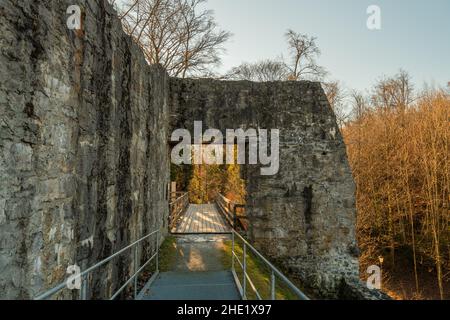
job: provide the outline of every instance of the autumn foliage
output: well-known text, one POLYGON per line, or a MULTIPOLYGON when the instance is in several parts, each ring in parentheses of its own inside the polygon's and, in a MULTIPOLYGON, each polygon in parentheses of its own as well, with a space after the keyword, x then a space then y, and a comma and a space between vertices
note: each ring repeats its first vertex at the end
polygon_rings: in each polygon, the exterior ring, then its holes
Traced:
POLYGON ((365 270, 368 265, 379 264, 380 260, 392 266, 396 265, 398 256, 407 256, 414 272, 415 289, 419 294, 423 284, 418 270, 427 269, 434 272, 440 298, 450 298, 450 294, 444 288, 450 277, 450 97, 444 90, 432 90, 424 93, 412 103, 395 105, 377 104, 365 109, 342 129, 348 149, 349 159, 357 187, 358 239, 361 250, 361 270, 365 270))

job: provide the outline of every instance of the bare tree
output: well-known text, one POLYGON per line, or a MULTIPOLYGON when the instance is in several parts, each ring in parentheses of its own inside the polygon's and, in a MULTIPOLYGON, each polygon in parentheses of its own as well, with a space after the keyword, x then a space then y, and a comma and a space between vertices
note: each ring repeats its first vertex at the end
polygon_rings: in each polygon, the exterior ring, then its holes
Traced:
POLYGON ((331 107, 336 115, 336 119, 341 130, 345 124, 349 119, 350 115, 346 109, 345 103, 346 94, 340 82, 337 81, 327 82, 321 84, 327 97, 331 107))
POLYGON ((291 61, 288 65, 290 70, 290 80, 317 79, 323 78, 326 74, 325 69, 317 64, 316 59, 321 53, 316 43, 316 38, 301 34, 289 29, 285 35, 289 48, 291 61))
POLYGON ((232 69, 225 77, 225 78, 237 80, 247 80, 260 82, 275 81, 283 81, 287 80, 289 75, 289 71, 285 63, 281 61, 277 60, 264 60, 259 62, 253 63, 244 63, 239 66, 232 69))
POLYGON ((357 90, 353 90, 350 94, 350 99, 352 111, 352 117, 354 121, 357 121, 363 118, 364 115, 369 108, 369 103, 365 95, 357 90))
POLYGON ((244 63, 239 66, 232 69, 226 77, 236 79, 242 79, 254 81, 282 81, 291 80, 295 81, 300 80, 321 80, 326 74, 325 69, 316 63, 316 58, 320 55, 320 51, 316 43, 316 38, 301 34, 288 30, 285 35, 289 49, 290 58, 289 62, 285 62, 282 58, 278 59, 269 59, 253 63, 244 63))
POLYGON ((380 80, 375 86, 374 92, 372 96, 372 102, 375 107, 387 109, 404 109, 408 107, 414 100, 413 93, 414 90, 410 75, 404 70, 400 70, 398 74, 393 77, 380 80))
POLYGON ((200 76, 210 72, 211 68, 221 62, 220 55, 224 51, 223 44, 231 37, 230 33, 219 29, 214 19, 212 11, 199 9, 206 0, 129 0, 119 10, 125 31, 141 46, 148 62, 152 64, 160 64, 165 67, 169 74, 176 77, 200 76))

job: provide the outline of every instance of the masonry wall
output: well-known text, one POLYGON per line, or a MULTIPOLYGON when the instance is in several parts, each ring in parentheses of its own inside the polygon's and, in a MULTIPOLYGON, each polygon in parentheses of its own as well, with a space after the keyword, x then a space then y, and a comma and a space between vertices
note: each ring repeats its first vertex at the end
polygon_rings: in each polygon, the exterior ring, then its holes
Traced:
MULTIPOLYGON (((124 33, 114 11, 103 0, 75 1, 83 8, 83 31, 71 31, 66 27, 67 9, 74 1, 24 1, 2 0, 0 4, 0 268, 0 299, 31 298, 65 279, 67 266, 76 264, 83 269, 110 255, 144 235, 159 228, 166 230, 168 210, 166 198, 166 188, 169 181, 168 134, 168 76, 160 67, 149 67, 139 49, 124 33)), ((88 297, 106 298, 123 283, 133 267, 132 251, 112 263, 91 278, 88 297)), ((149 256, 155 245, 154 238, 138 252, 141 260, 149 256)), ((66 291, 61 297, 67 298, 79 293, 66 291)))
POLYGON ((337 298, 342 282, 358 282, 358 252, 355 236, 356 213, 355 208, 355 187, 347 159, 345 146, 336 123, 335 116, 319 83, 307 82, 289 82, 255 83, 244 81, 217 81, 205 79, 195 80, 170 79, 170 101, 172 117, 171 128, 186 128, 193 132, 193 121, 203 121, 204 130, 209 128, 226 129, 249 128, 280 129, 280 170, 276 176, 261 176, 258 166, 248 166, 244 168, 247 187, 247 213, 250 219, 250 238, 256 246, 293 276, 298 276, 302 284, 323 297, 337 298))

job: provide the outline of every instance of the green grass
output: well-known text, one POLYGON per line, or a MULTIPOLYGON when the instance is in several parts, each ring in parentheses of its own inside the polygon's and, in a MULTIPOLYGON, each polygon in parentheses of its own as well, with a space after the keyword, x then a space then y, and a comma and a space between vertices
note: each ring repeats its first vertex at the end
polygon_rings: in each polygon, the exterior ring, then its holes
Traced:
MULTIPOLYGON (((262 299, 270 299, 271 294, 270 290, 271 286, 271 271, 259 258, 255 256, 247 249, 246 261, 247 267, 247 273, 256 288, 262 299)), ((276 278, 276 300, 297 300, 297 297, 280 279, 276 278)), ((224 248, 223 263, 227 268, 231 269, 232 243, 231 241, 224 241, 224 248)), ((252 300, 257 300, 257 295, 255 294, 248 281, 247 282, 247 299, 252 300)), ((242 285, 243 279, 243 270, 239 264, 235 259, 235 271, 242 285)), ((241 262, 243 261, 243 247, 236 241, 235 247, 235 251, 241 262)))
POLYGON ((162 244, 160 248, 159 257, 159 268, 160 272, 163 272, 172 271, 174 266, 176 262, 177 253, 176 248, 176 238, 173 236, 168 235, 162 244))

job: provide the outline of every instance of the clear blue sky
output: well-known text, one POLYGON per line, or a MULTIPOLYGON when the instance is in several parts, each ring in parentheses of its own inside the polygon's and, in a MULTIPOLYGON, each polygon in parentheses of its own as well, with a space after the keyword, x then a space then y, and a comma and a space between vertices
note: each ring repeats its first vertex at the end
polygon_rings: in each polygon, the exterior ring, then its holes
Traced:
POLYGON ((274 58, 283 54, 287 56, 286 47, 283 35, 288 28, 317 37, 322 54, 318 62, 329 70, 331 80, 341 80, 347 87, 362 90, 369 88, 375 80, 384 75, 392 75, 402 68, 410 73, 419 88, 425 83, 444 87, 450 80, 450 0, 327 0, 208 0, 207 6, 214 10, 216 19, 222 28, 231 32, 235 35, 226 46, 227 50, 220 71, 224 72, 244 61, 251 62, 259 59, 274 58), (382 29, 378 31, 369 31, 366 26, 367 17, 366 8, 373 4, 380 6, 382 15, 382 29))

